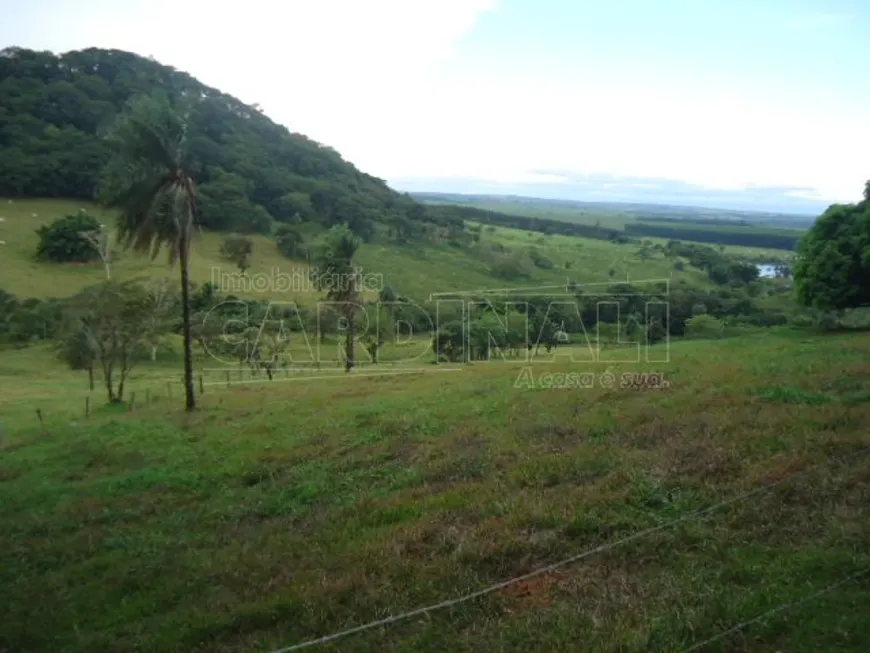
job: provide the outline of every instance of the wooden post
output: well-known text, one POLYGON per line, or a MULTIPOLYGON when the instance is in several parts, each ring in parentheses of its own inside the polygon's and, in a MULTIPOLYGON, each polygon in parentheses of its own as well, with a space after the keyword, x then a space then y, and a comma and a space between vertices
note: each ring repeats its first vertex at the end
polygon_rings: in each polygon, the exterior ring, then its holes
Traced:
POLYGON ((228 370, 226 373, 226 384, 228 388, 229 388, 231 384, 230 373, 228 370))
POLYGON ((168 381, 166 383, 167 392, 167 396, 170 401, 172 398, 171 383, 172 382, 168 381))
POLYGON ((203 376, 199 374, 199 383, 200 395, 204 394, 204 389, 203 376))
POLYGON ((128 405, 128 411, 132 411, 135 405, 135 392, 132 392, 130 397, 130 401, 128 405))
POLYGON ((147 407, 149 404, 150 406, 151 400, 150 388, 146 388, 146 397, 145 401, 147 407))
POLYGON ((85 418, 89 417, 90 413, 90 396, 86 396, 85 401, 85 418))

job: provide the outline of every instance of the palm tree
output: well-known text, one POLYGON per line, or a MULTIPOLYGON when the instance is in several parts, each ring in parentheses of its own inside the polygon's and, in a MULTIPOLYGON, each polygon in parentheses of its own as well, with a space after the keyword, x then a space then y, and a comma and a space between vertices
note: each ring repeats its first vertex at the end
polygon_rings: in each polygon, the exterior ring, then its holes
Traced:
POLYGON ((107 206, 118 210, 118 236, 126 248, 150 253, 155 259, 163 245, 167 248, 169 264, 179 266, 181 286, 186 411, 195 410, 195 398, 193 381, 189 286, 189 256, 191 235, 196 218, 196 194, 187 147, 187 115, 176 111, 163 94, 135 98, 106 135, 115 155, 106 168, 101 198, 107 206))
POLYGON ((361 241, 350 230, 346 224, 334 225, 327 233, 325 241, 315 256, 311 272, 313 283, 318 290, 325 290, 328 300, 340 303, 342 316, 346 320, 345 361, 345 369, 347 373, 354 365, 354 317, 359 304, 361 280, 361 270, 354 264, 353 260, 361 241))

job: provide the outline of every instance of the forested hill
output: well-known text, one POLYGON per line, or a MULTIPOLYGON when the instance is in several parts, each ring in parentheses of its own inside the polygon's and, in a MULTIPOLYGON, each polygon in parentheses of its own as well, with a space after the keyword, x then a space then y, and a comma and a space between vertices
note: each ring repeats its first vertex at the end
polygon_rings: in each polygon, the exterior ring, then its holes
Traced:
POLYGON ((267 233, 274 222, 316 221, 328 225, 346 221, 361 236, 370 237, 379 222, 404 238, 410 238, 429 221, 453 222, 448 216, 428 216, 424 207, 409 197, 391 190, 384 181, 359 171, 334 150, 272 122, 256 108, 202 84, 188 74, 128 52, 92 48, 58 55, 18 48, 0 50, 0 196, 93 198, 107 153, 99 134, 132 96, 161 89, 174 98, 196 99, 191 117, 190 142, 200 194, 201 226, 212 230, 267 233))

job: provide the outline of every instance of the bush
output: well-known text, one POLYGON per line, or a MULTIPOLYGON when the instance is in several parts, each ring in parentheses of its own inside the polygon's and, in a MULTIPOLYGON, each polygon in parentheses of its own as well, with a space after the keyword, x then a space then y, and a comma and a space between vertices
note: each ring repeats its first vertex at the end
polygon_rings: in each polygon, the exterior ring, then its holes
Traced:
POLYGON ((47 225, 41 226, 36 232, 39 238, 36 254, 38 258, 55 262, 88 262, 98 259, 99 255, 95 248, 82 236, 82 232, 99 230, 101 226, 97 219, 83 210, 75 214, 70 214, 57 219, 47 225))
POLYGON ((491 266, 491 274, 499 278, 507 280, 515 280, 525 278, 529 276, 529 272, 520 260, 514 257, 511 257, 497 262, 491 266))
POLYGON ((536 249, 532 248, 529 253, 532 263, 540 269, 554 269, 554 262, 542 254, 536 249))
POLYGON ((723 321, 708 314, 698 314, 686 320, 685 327, 685 336, 691 338, 719 338, 724 334, 725 325, 723 321))

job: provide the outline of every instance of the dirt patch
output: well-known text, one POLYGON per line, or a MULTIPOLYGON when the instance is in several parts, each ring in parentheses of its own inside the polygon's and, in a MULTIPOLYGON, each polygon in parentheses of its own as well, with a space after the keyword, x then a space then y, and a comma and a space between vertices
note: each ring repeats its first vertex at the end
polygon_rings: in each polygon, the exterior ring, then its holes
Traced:
POLYGON ((559 587, 563 578, 563 574, 555 571, 527 579, 506 587, 498 591, 497 594, 513 601, 520 601, 524 604, 529 604, 537 606, 548 606, 552 601, 555 587, 559 587))

